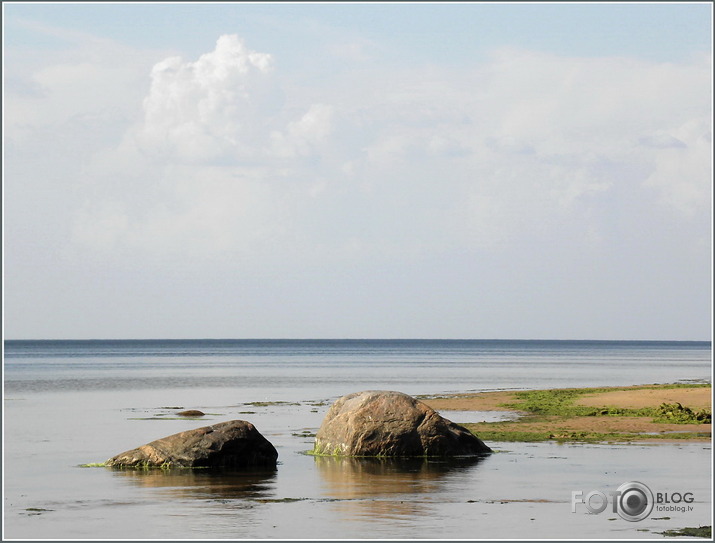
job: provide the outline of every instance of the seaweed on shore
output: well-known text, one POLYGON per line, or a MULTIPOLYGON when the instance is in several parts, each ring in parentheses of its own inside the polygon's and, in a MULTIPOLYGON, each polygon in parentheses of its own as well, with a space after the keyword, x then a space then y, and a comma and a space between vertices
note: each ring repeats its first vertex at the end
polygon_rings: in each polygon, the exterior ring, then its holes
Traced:
POLYGON ((711 412, 709 408, 697 409, 677 403, 662 403, 658 406, 635 408, 604 405, 579 405, 579 400, 585 396, 594 396, 598 402, 599 395, 619 391, 630 391, 676 389, 711 389, 711 383, 676 383, 618 387, 600 387, 511 391, 506 398, 502 395, 495 406, 517 412, 519 418, 512 420, 461 424, 484 440, 511 442, 534 442, 551 440, 558 442, 620 442, 711 439, 710 428, 704 427, 700 430, 697 426, 678 431, 664 424, 705 425, 711 424, 711 412), (625 421, 624 418, 650 418, 650 421, 642 420, 625 421))
POLYGON ((664 403, 660 405, 654 418, 654 422, 663 422, 683 424, 695 424, 699 423, 706 424, 711 424, 711 411, 707 409, 697 411, 687 407, 683 406, 678 402, 672 404, 664 403))
POLYGON ((544 441, 598 443, 609 442, 627 442, 664 439, 673 440, 684 440, 696 437, 709 438, 712 434, 708 432, 696 433, 689 432, 660 434, 649 434, 625 432, 566 431, 560 431, 556 430, 552 432, 544 431, 512 430, 497 429, 491 430, 483 428, 489 423, 482 423, 478 425, 467 423, 461 424, 466 427, 481 439, 485 441, 506 442, 540 442, 544 441))
MULTIPOLYGON (((575 405, 576 399, 581 396, 629 389, 609 388, 576 388, 572 389, 557 389, 522 391, 514 392, 515 401, 505 404, 501 406, 537 415, 560 416, 566 417, 587 416, 608 416, 651 417, 654 422, 665 422, 679 424, 706 424, 711 423, 711 412, 707 409, 696 411, 679 403, 671 404, 664 403, 657 407, 646 407, 637 409, 608 406, 599 407, 575 405)), ((706 384, 695 385, 673 384, 673 385, 637 387, 641 389, 655 389, 708 387, 712 385, 706 384)))
POLYGON ((681 529, 673 530, 666 530, 662 532, 655 532, 661 534, 667 537, 678 537, 682 536, 695 537, 699 537, 711 539, 712 537, 712 526, 701 526, 699 527, 686 527, 681 529))

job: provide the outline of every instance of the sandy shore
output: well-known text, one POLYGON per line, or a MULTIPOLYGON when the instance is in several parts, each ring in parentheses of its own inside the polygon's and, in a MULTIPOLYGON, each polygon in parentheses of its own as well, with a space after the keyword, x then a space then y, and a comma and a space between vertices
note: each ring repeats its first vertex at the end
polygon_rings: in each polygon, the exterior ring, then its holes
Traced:
POLYGON ((712 410, 712 387, 699 386, 645 385, 639 386, 592 389, 580 389, 561 414, 542 414, 520 410, 513 405, 520 403, 519 392, 502 391, 424 399, 423 401, 438 411, 511 411, 520 416, 515 421, 487 423, 469 419, 469 414, 465 413, 465 419, 455 420, 486 439, 500 440, 539 441, 544 440, 603 441, 711 441, 711 424, 689 423, 656 422, 652 416, 635 416, 631 413, 579 416, 568 412, 577 407, 594 407, 612 411, 616 409, 634 410, 648 408, 658 409, 662 403, 673 404, 678 403, 695 411, 712 410))

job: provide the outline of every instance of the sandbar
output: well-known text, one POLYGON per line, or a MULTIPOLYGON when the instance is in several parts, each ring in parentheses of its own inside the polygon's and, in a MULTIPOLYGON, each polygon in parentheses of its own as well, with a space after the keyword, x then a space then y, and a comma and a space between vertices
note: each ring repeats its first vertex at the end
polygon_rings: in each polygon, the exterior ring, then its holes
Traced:
POLYGON ((567 391, 568 399, 563 401, 563 409, 552 404, 543 412, 524 403, 523 391, 499 391, 426 398, 421 399, 437 411, 464 411, 465 420, 455 420, 484 439, 499 441, 536 441, 555 440, 560 441, 655 442, 712 441, 711 423, 694 421, 686 423, 665 421, 653 415, 664 404, 677 404, 699 413, 712 413, 712 387, 708 384, 654 384, 620 387, 603 387, 595 389, 553 389, 547 392, 567 391), (508 411, 517 416, 516 420, 497 422, 486 422, 468 419, 478 417, 484 411, 508 411), (588 408, 596 408, 595 412, 584 417, 581 412, 588 408))

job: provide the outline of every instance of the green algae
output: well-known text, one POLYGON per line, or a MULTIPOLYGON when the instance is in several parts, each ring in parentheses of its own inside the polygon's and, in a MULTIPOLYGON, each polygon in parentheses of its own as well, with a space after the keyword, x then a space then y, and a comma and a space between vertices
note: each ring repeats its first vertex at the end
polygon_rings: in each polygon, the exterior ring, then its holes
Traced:
POLYGON ((584 442, 588 443, 607 442, 626 442, 641 441, 645 438, 650 439, 687 440, 696 437, 709 438, 712 434, 708 432, 696 433, 688 432, 660 434, 627 433, 621 432, 597 432, 583 431, 561 432, 531 431, 485 430, 482 425, 478 430, 474 429, 474 425, 469 423, 463 425, 483 441, 510 442, 541 442, 545 441, 566 442, 584 442))
POLYGON ((630 442, 648 440, 686 440, 694 438, 711 438, 711 432, 602 432, 587 430, 568 430, 560 428, 561 423, 575 417, 648 417, 655 423, 686 424, 707 424, 711 422, 711 413, 709 409, 695 410, 677 403, 663 403, 657 407, 634 409, 609 406, 599 407, 574 405, 581 396, 620 391, 689 388, 712 388, 709 383, 678 383, 665 385, 650 385, 638 387, 609 387, 536 390, 514 392, 513 400, 500 406, 525 413, 518 420, 505 422, 477 423, 462 423, 466 428, 485 441, 526 442, 552 441, 559 442, 630 442), (525 425, 531 423, 547 423, 549 428, 530 429, 525 425))
POLYGON ((680 424, 711 424, 711 411, 708 409, 698 410, 694 410, 688 407, 683 406, 677 402, 672 404, 662 403, 657 410, 657 414, 654 417, 654 422, 660 422, 680 424))
POLYGON ((292 503, 311 499, 306 497, 297 498, 289 497, 284 498, 256 498, 255 501, 262 503, 292 503))
MULTIPOLYGON (((673 404, 664 403, 657 407, 651 407, 636 409, 610 406, 598 407, 574 405, 574 403, 580 396, 618 391, 634 390, 634 387, 611 387, 607 388, 583 388, 519 391, 514 393, 515 401, 500 404, 504 407, 537 415, 570 417, 585 416, 611 416, 650 417, 656 422, 665 422, 681 424, 705 424, 711 422, 711 412, 707 409, 696 411, 677 403, 673 404)), ((637 387, 637 390, 648 389, 709 388, 711 384, 675 384, 637 387)))
POLYGON ((159 465, 154 464, 147 461, 143 461, 136 464, 114 464, 106 466, 113 469, 120 470, 148 471, 157 470, 161 470, 165 471, 170 470, 198 470, 209 469, 209 466, 187 466, 177 465, 169 461, 167 461, 159 465))
POLYGON ((256 407, 282 406, 298 406, 302 405, 298 402, 278 401, 256 401, 252 402, 246 402, 242 405, 246 405, 256 407))
POLYGON ((678 537, 682 536, 695 537, 699 537, 711 539, 712 537, 712 526, 701 526, 699 527, 687 527, 679 529, 670 530, 666 530, 662 532, 656 532, 668 537, 678 537))

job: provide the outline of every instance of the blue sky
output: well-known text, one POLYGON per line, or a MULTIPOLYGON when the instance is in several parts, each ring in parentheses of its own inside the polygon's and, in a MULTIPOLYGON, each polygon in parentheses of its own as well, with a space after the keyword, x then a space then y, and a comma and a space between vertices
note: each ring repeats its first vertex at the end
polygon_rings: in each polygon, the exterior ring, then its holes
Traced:
POLYGON ((712 6, 708 3, 471 3, 37 4, 4 3, 4 285, 5 335, 11 338, 222 337, 411 337, 605 339, 709 339, 711 327, 712 121, 712 6))
MULTIPOLYGON (((507 47, 584 57, 621 56, 664 62, 686 61, 695 53, 709 50, 711 41, 711 8, 706 2, 683 5, 664 3, 601 4, 597 3, 466 3, 445 5, 441 3, 385 4, 327 3, 308 4, 288 3, 241 3, 115 4, 109 3, 87 4, 5 4, 4 45, 12 50, 62 50, 75 46, 80 35, 93 35, 142 49, 169 50, 191 58, 198 57, 219 35, 237 33, 259 50, 270 50, 281 67, 287 70, 317 69, 311 59, 321 58, 321 49, 331 40, 350 39, 375 47, 385 65, 468 65, 484 60, 492 51, 507 47)), ((324 69, 335 69, 332 65, 320 60, 324 69)))
POLYGON ((711 40, 711 7, 705 2, 682 5, 675 3, 478 3, 446 4, 441 2, 408 4, 386 3, 369 6, 357 3, 258 3, 214 4, 201 2, 172 4, 147 3, 129 6, 122 4, 6 4, 6 46, 55 47, 63 43, 23 26, 22 21, 33 21, 86 32, 148 48, 178 47, 191 57, 202 53, 206 43, 214 40, 216 33, 233 33, 240 29, 242 36, 259 46, 269 45, 283 54, 295 50, 290 40, 300 37, 318 43, 321 39, 320 28, 334 32, 348 32, 394 45, 405 53, 411 51, 413 61, 445 61, 447 57, 462 61, 481 55, 490 48, 506 46, 532 48, 544 51, 587 56, 624 55, 667 61, 681 60, 697 50, 708 50, 711 40))

